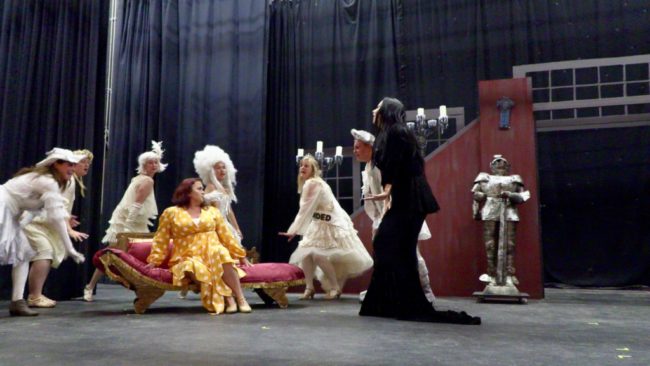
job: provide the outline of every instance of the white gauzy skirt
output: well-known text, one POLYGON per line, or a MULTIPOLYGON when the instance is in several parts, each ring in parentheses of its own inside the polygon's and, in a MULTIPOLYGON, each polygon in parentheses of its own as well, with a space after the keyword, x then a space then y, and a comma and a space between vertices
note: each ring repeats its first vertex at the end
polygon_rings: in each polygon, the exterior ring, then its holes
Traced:
POLYGON ((4 187, 0 185, 0 265, 11 265, 22 262, 29 261, 35 254, 30 245, 23 231, 20 226, 19 219, 21 213, 17 205, 14 200, 4 187))
MULTIPOLYGON (((321 255, 328 258, 335 270, 337 278, 337 287, 341 290, 347 279, 358 276, 373 266, 373 260, 361 242, 354 227, 344 228, 332 225, 322 220, 313 220, 309 225, 306 232, 295 251, 291 255, 289 263, 301 266, 302 261, 306 256, 314 254, 321 255)), ((329 283, 320 269, 316 269, 316 277, 321 283, 324 290, 328 291, 335 287, 329 283)))

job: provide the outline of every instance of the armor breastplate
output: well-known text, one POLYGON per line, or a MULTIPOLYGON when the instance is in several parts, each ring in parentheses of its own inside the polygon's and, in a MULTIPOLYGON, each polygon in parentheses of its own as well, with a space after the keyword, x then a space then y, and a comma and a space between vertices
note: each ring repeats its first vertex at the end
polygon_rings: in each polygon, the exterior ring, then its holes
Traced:
POLYGON ((479 177, 477 182, 480 186, 479 191, 485 193, 487 197, 481 211, 481 219, 485 221, 500 221, 500 211, 505 209, 505 219, 508 221, 519 221, 518 211, 515 205, 505 198, 501 198, 501 193, 506 191, 513 192, 518 192, 522 179, 515 175, 508 176, 490 175, 483 173, 479 177))

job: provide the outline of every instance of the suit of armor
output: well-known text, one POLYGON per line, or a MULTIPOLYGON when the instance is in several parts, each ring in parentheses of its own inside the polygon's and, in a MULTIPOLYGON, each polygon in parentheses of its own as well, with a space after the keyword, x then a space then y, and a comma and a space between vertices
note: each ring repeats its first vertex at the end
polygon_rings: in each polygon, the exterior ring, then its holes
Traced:
POLYGON ((524 202, 530 197, 530 193, 524 189, 523 181, 519 175, 509 175, 510 164, 501 155, 496 155, 491 164, 492 174, 480 173, 474 181, 472 190, 474 202, 473 207, 475 219, 483 221, 483 237, 486 249, 487 259, 487 274, 482 275, 480 279, 493 285, 501 286, 505 285, 512 286, 518 284, 515 274, 515 266, 514 261, 516 228, 519 217, 516 205, 524 202))

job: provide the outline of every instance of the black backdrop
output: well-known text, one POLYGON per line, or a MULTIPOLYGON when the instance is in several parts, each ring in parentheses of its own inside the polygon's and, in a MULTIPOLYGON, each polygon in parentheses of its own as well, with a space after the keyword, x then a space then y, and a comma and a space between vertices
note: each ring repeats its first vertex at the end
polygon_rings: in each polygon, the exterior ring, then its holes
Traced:
MULTIPOLYGON (((43 158, 45 152, 56 145, 73 149, 86 148, 94 152, 95 162, 85 180, 90 193, 87 199, 78 198, 81 223, 80 229, 96 238, 100 233, 99 204, 103 139, 104 90, 108 10, 109 0, 85 1, 67 0, 33 1, 17 0, 0 1, 0 144, 2 151, 0 162, 0 181, 4 183, 21 167, 31 165, 43 158)), ((55 298, 80 296, 84 278, 95 269, 89 261, 81 266, 65 262, 60 269, 53 272, 46 284, 46 292, 55 298)), ((9 266, 2 266, 0 270, 0 286, 3 298, 8 296, 11 281, 9 266)), ((82 253, 89 254, 94 250, 94 242, 85 242, 77 247, 82 253)))
POLYGON ((166 151, 163 161, 169 163, 167 170, 156 177, 156 197, 160 212, 170 205, 173 190, 182 179, 196 175, 192 162, 195 152, 207 144, 216 144, 228 151, 238 171, 236 192, 240 202, 234 208, 244 235, 244 244, 249 247, 260 243, 262 212, 258 203, 262 201, 264 128, 263 119, 264 97, 266 13, 268 9, 264 1, 253 0, 231 1, 176 0, 148 1, 126 1, 118 17, 120 21, 116 43, 115 80, 106 175, 103 223, 107 222, 137 168, 137 155, 151 148, 150 140, 161 140, 166 151))
MULTIPOLYGON (((277 174, 265 182, 265 259, 285 261, 295 246, 273 235, 288 226, 297 209, 294 156, 296 147, 313 147, 316 140, 324 140, 327 146, 351 145, 349 128, 370 128, 370 111, 383 95, 398 96, 409 109, 445 104, 449 107, 465 106, 466 120, 476 119, 478 98, 477 80, 511 78, 513 65, 567 60, 645 54, 650 52, 650 1, 611 1, 567 2, 538 0, 516 1, 448 1, 406 0, 360 1, 275 1, 271 8, 267 118, 267 170, 277 174)), ((618 215, 595 213, 589 217, 608 221, 609 239, 601 235, 584 235, 576 247, 575 235, 586 232, 573 230, 568 225, 554 225, 556 212, 583 212, 591 200, 562 201, 555 198, 571 191, 569 175, 559 173, 570 166, 552 164, 540 172, 544 258, 552 267, 547 273, 549 279, 577 285, 619 285, 650 282, 649 261, 633 260, 615 249, 611 239, 641 222, 618 215), (618 264, 593 266, 597 256, 617 257, 618 264), (601 251, 586 250, 585 242, 601 251), (626 265, 636 268, 623 274, 626 265)), ((540 163, 546 161, 553 141, 562 141, 561 147, 582 143, 585 150, 597 150, 601 138, 614 130, 589 133, 584 131, 540 134, 540 163)), ((650 161, 640 159, 638 169, 627 169, 628 162, 620 160, 609 168, 625 175, 623 190, 637 194, 634 208, 648 210, 647 201, 641 200, 643 186, 637 178, 640 171, 648 172, 650 161)), ((648 253, 648 237, 638 230, 626 235, 626 253, 648 253)), ((584 172, 605 187, 610 182, 594 178, 604 173, 599 170, 584 172)), ((631 144, 626 151, 646 152, 644 144, 631 144)), ((570 160, 573 164, 594 165, 588 158, 570 160)), ((634 129, 620 135, 623 139, 635 136, 634 129)), ((556 150, 555 161, 562 152, 556 150)))
POLYGON ((634 284, 650 284, 650 169, 650 127, 633 127, 563 132, 548 132, 539 134, 539 169, 542 199, 541 219, 544 243, 544 265, 547 281, 584 286, 622 286, 634 284))
MULTIPOLYGON (((575 59, 650 54, 650 1, 642 0, 621 2, 605 0, 563 2, 540 0, 505 1, 343 0, 243 1, 160 1, 125 1, 120 16, 113 112, 107 164, 103 218, 98 219, 99 163, 92 170, 88 217, 104 230, 107 218, 134 172, 137 154, 148 148, 150 139, 164 139, 170 168, 157 179, 157 197, 160 208, 168 205, 170 193, 180 178, 193 174, 191 163, 193 152, 207 143, 218 143, 230 152, 240 172, 238 192, 241 201, 236 210, 246 236, 245 244, 261 246, 265 260, 286 260, 293 247, 276 237, 277 231, 286 229, 297 209, 294 156, 296 147, 313 147, 316 140, 324 140, 326 146, 351 145, 349 128, 370 128, 370 111, 383 95, 395 95, 404 101, 407 107, 465 106, 468 121, 477 115, 477 79, 510 78, 512 65, 575 59)), ((0 140, 5 158, 0 160, 0 173, 5 181, 18 167, 36 162, 50 146, 87 147, 101 153, 102 97, 108 1, 11 1, 0 2, 0 140)), ((545 260, 560 267, 573 263, 583 269, 590 267, 589 252, 569 253, 570 235, 543 235, 545 260), (565 240, 552 246, 548 240, 565 240)), ((568 146, 584 140, 596 145, 602 136, 578 131, 540 135, 540 162, 544 162, 553 140, 568 146)), ((541 172, 542 204, 547 205, 566 189, 567 175, 541 172)), ((603 280, 584 282, 578 272, 563 277, 564 282, 595 285, 622 281, 606 281, 612 271, 590 266, 603 274, 592 276, 603 280)), ((627 251, 643 254, 648 242, 641 233, 627 238, 627 251)), ((611 256, 618 253, 603 237, 594 235, 591 244, 611 256)), ((625 216, 611 216, 612 223, 627 228, 625 216)), ((647 276, 623 279, 627 282, 649 282, 647 276)), ((632 178, 634 169, 621 169, 632 178)), ((645 200, 637 206, 647 211, 645 200)), ((559 210, 576 210, 570 205, 559 210)))

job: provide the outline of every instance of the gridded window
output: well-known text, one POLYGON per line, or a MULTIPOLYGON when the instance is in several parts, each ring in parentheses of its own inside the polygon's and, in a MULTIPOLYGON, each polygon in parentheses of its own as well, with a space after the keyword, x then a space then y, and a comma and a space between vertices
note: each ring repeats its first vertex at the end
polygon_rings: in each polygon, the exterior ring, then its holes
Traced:
POLYGON ((352 173, 353 169, 352 165, 355 164, 354 158, 351 156, 344 156, 340 166, 335 166, 328 171, 323 171, 323 179, 329 184, 332 191, 344 210, 350 215, 354 209, 353 194, 353 180, 352 173))
MULTIPOLYGON (((532 78, 532 94, 534 106, 534 116, 537 121, 565 120, 611 116, 628 116, 632 114, 647 114, 650 103, 650 55, 640 55, 615 58, 552 62, 552 63, 516 66, 513 69, 513 77, 525 76, 532 78)), ((617 121, 623 121, 620 117, 617 121)))

